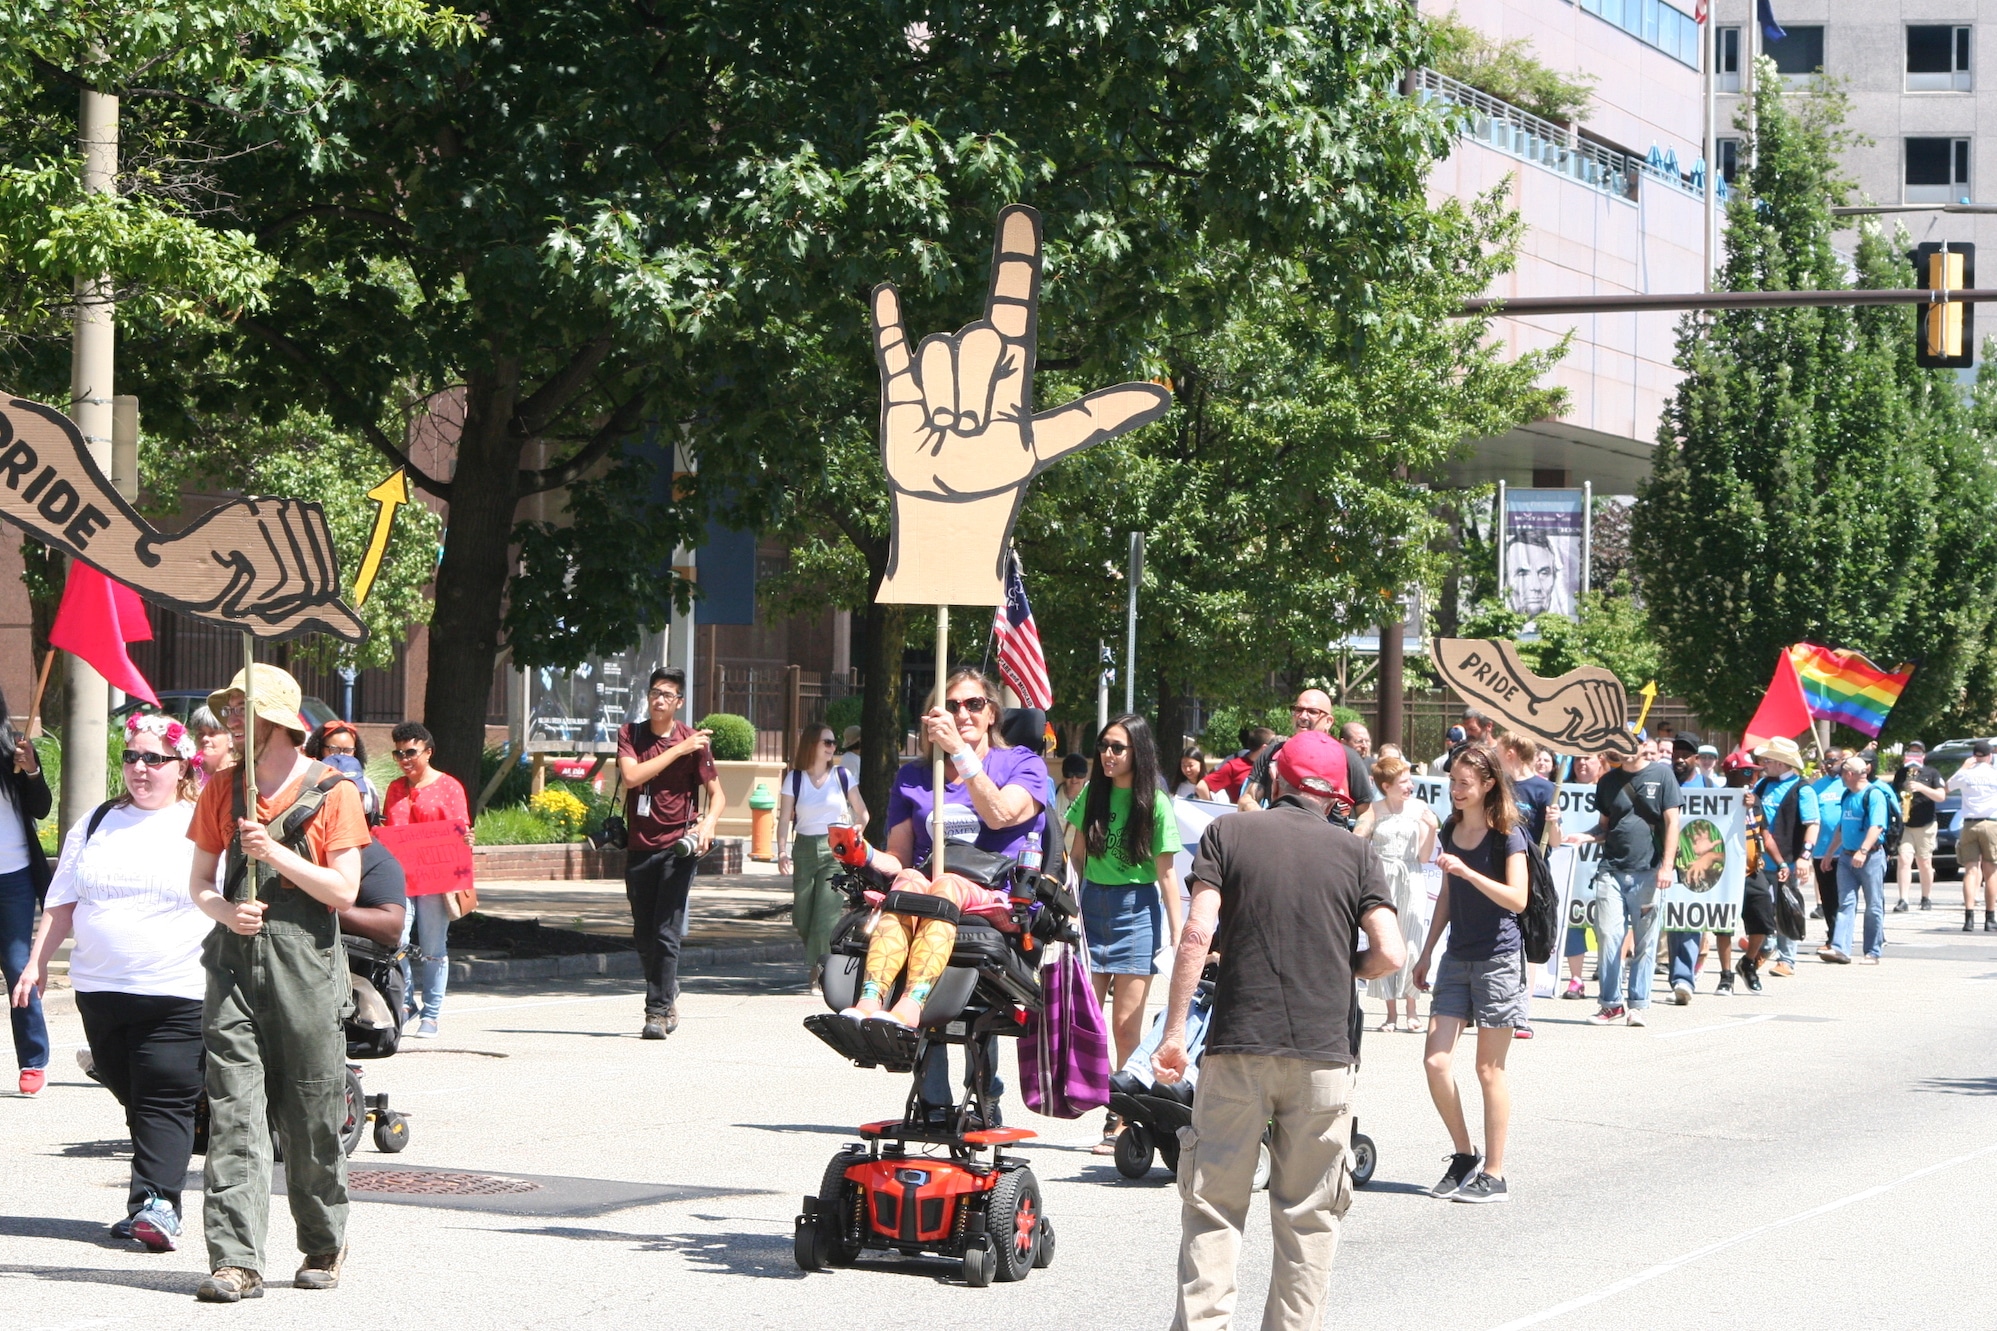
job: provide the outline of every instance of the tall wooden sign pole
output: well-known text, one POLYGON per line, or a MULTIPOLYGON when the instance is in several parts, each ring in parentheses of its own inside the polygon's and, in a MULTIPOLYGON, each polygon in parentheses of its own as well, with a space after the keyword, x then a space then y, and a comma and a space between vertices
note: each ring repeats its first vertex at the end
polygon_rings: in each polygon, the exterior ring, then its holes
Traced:
MULTIPOLYGON (((257 717, 255 705, 254 658, 255 636, 245 630, 242 635, 244 669, 243 728, 245 739, 245 752, 239 759, 244 776, 246 818, 258 822, 258 795, 256 763, 258 757, 256 741, 257 717)), ((258 876, 254 861, 246 865, 246 884, 250 900, 256 900, 258 895, 258 876)))

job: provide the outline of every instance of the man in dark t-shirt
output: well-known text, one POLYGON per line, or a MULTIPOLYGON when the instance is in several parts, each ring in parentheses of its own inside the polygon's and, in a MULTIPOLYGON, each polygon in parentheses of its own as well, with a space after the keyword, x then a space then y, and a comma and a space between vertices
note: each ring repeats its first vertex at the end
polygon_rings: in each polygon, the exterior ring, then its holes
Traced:
POLYGON ((1599 944, 1600 1008, 1588 1018, 1589 1024, 1645 1026, 1662 914, 1658 899, 1673 883, 1681 802, 1680 786, 1669 765, 1656 759, 1655 747, 1648 742, 1597 781, 1595 800, 1600 819, 1596 830, 1570 839, 1597 842, 1602 848, 1593 884, 1599 944), (1628 997, 1624 1000, 1622 947, 1625 935, 1633 932, 1636 940, 1628 969, 1628 997))
POLYGON ((625 882, 633 917, 634 939, 646 980, 643 1039, 664 1039, 677 1028, 678 960, 688 921, 688 899, 697 861, 709 849, 716 825, 726 805, 709 746, 709 731, 693 729, 675 719, 684 696, 684 672, 657 668, 648 683, 648 718, 619 728, 618 767, 626 789, 627 855, 625 882), (700 810, 701 794, 707 796, 705 813, 700 810))
POLYGON ((1901 766, 1893 781, 1894 792, 1903 802, 1904 829, 1897 856, 1897 900, 1894 911, 1908 911, 1907 890, 1917 868, 1921 885, 1920 909, 1931 909, 1934 877, 1933 858, 1938 832, 1938 803, 1947 798, 1946 783, 1939 770, 1927 764, 1925 745, 1917 740, 1906 744, 1901 766))
POLYGON ((1186 1070, 1185 1027, 1188 1009, 1218 926, 1224 942, 1193 1118, 1195 1142, 1181 1147, 1182 1224, 1178 1326, 1225 1322, 1235 1287, 1234 1271, 1264 1127, 1274 1121, 1269 1209, 1276 1245, 1264 1325, 1316 1326, 1321 1322, 1341 1218, 1349 1202, 1356 979, 1394 973, 1404 961, 1405 946, 1378 857, 1367 843, 1326 819, 1344 778, 1345 746, 1320 731, 1306 730, 1287 741, 1274 766, 1276 803, 1270 808, 1216 818, 1203 834, 1191 873, 1192 900, 1173 971, 1165 1031, 1152 1065, 1161 1081, 1176 1082, 1186 1070))

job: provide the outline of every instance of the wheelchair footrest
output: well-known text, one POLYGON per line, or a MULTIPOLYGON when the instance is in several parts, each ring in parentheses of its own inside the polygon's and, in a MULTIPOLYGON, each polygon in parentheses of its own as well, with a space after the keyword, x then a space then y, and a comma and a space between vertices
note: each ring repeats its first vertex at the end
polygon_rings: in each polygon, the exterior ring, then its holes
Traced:
POLYGON ((919 1039, 917 1032, 890 1022, 870 1021, 856 1023, 836 1013, 825 1012, 804 1018, 804 1026, 844 1057, 864 1066, 879 1066, 893 1072, 912 1072, 919 1039))

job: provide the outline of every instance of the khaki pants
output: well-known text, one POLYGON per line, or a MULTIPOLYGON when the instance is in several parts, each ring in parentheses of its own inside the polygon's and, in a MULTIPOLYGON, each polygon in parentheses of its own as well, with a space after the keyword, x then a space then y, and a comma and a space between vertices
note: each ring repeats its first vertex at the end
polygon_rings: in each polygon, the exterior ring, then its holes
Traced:
POLYGON ((1261 1324, 1264 1331, 1319 1331, 1342 1217, 1351 1202, 1351 1095, 1355 1071, 1346 1065, 1270 1056, 1210 1054, 1202 1062, 1191 1128, 1182 1130, 1178 1180, 1183 1203, 1178 1308, 1173 1331, 1220 1331, 1229 1326, 1237 1291, 1236 1268, 1264 1126, 1273 1124, 1269 1202, 1274 1245, 1270 1286, 1261 1324))

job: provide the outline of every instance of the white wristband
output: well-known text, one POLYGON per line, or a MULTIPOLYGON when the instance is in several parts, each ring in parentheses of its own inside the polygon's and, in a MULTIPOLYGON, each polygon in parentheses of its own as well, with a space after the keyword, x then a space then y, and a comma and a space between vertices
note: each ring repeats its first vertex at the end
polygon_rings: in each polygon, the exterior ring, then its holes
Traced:
POLYGON ((960 779, 966 782, 984 774, 984 766, 976 754, 967 748, 951 755, 952 762, 956 766, 960 779))

